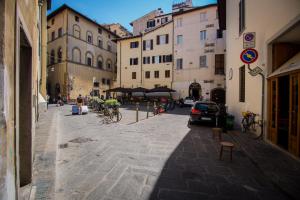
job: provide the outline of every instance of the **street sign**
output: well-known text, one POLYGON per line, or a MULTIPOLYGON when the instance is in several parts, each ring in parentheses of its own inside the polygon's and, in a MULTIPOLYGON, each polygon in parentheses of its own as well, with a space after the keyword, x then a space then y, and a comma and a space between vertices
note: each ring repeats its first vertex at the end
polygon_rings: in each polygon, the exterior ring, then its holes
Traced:
POLYGON ((250 64, 256 61, 258 57, 258 53, 255 49, 249 48, 250 49, 246 49, 243 51, 242 52, 240 56, 241 61, 245 63, 246 64, 250 64))
POLYGON ((259 67, 255 67, 254 69, 249 71, 249 74, 252 76, 256 76, 264 71, 259 67))
POLYGON ((244 33, 243 36, 243 48, 246 49, 251 48, 255 48, 255 39, 256 35, 255 32, 247 32, 249 33, 244 33))

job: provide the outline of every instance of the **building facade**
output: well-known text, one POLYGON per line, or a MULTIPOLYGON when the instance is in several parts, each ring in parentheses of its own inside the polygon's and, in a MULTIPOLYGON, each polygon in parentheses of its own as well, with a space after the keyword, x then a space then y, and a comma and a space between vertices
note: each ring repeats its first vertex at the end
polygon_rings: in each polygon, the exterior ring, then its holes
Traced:
POLYGON ((48 45, 48 81, 47 85, 49 94, 51 98, 56 99, 59 94, 69 99, 76 99, 79 94, 84 96, 89 95, 105 95, 104 91, 112 87, 113 80, 116 80, 116 43, 112 41, 119 37, 101 25, 83 15, 66 5, 63 5, 48 16, 48 34, 49 38, 48 45))
POLYGON ((171 21, 149 31, 139 36, 135 36, 127 38, 122 38, 117 41, 118 49, 118 74, 116 86, 129 88, 142 87, 150 89, 155 87, 164 86, 171 87, 172 77, 172 64, 173 60, 172 51, 172 38, 173 36, 172 21, 171 21))
POLYGON ((15 0, 1 0, 0 3, 0 98, 0 199, 7 199, 11 200, 20 199, 20 191, 27 185, 32 182, 32 164, 34 156, 33 154, 34 150, 33 141, 35 134, 35 127, 39 112, 39 102, 42 102, 46 92, 45 77, 46 67, 45 63, 46 57, 45 44, 47 35, 45 35, 46 27, 46 13, 51 4, 50 0, 46 1, 40 0, 27 1, 15 0))
POLYGON ((220 16, 220 27, 226 30, 226 46, 227 94, 227 101, 228 111, 234 115, 236 119, 236 123, 238 127, 242 117, 242 112, 251 111, 258 114, 264 125, 263 130, 265 139, 296 156, 299 158, 300 154, 300 117, 299 106, 300 100, 299 96, 300 68, 300 2, 297 0, 282 1, 278 0, 231 0, 229 1, 223 0, 218 1, 220 16), (244 38, 248 32, 254 35, 254 42, 250 45, 258 51, 258 58, 256 62, 248 66, 240 60, 240 55, 244 48, 244 38), (258 66, 262 70, 260 74, 255 74, 252 70, 258 66), (281 13, 275 16, 274 13, 281 13), (255 13, 251 12, 255 9, 255 13))
POLYGON ((224 103, 225 97, 225 71, 224 66, 225 44, 222 32, 218 30, 218 26, 217 5, 212 4, 205 6, 191 9, 173 14, 174 32, 174 79, 173 88, 179 93, 180 97, 191 97, 195 99, 210 99, 217 102, 224 103))

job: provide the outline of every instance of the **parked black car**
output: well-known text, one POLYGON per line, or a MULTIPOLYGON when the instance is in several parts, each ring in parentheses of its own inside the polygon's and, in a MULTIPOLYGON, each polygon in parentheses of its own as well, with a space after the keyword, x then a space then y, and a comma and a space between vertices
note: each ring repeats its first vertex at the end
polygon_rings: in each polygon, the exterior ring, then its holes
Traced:
POLYGON ((214 102, 208 101, 197 101, 195 103, 191 109, 189 123, 190 124, 197 122, 206 122, 215 123, 217 127, 218 125, 218 119, 220 111, 220 109, 218 105, 214 102))

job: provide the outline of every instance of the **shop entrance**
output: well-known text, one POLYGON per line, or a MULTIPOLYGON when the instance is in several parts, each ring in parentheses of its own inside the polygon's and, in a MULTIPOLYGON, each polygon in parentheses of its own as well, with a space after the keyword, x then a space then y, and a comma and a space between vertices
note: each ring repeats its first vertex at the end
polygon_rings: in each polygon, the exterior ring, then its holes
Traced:
POLYGON ((201 98, 202 91, 201 86, 199 83, 196 82, 192 83, 189 87, 189 97, 190 97, 195 100, 200 100, 201 98))

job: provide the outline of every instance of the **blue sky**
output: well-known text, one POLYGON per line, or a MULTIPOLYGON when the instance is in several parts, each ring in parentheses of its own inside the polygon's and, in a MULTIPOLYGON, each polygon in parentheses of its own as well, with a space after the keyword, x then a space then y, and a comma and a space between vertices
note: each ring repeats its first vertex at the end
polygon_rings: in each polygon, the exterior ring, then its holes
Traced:
MULTIPOLYGON (((62 5, 66 4, 83 14, 94 20, 95 20, 99 23, 117 23, 117 22, 121 24, 131 31, 132 29, 129 23, 134 20, 157 8, 162 8, 164 11, 166 13, 171 11, 171 6, 174 0, 52 0, 52 8, 50 12, 56 9, 62 5)), ((199 6, 212 3, 216 3, 216 0, 193 0, 194 6, 199 6)), ((175 1, 181 1, 177 0, 175 1)))

